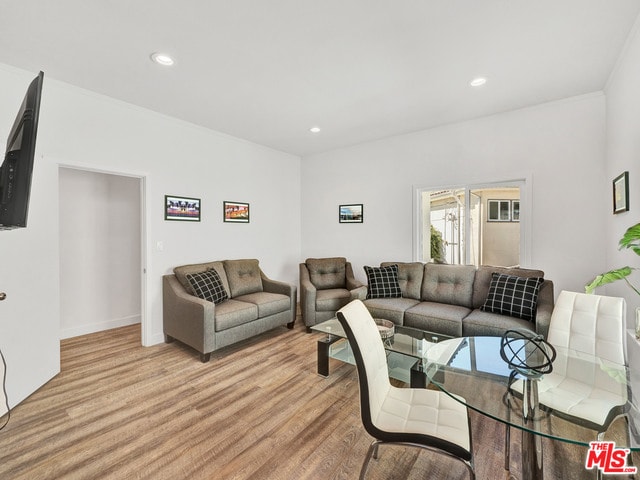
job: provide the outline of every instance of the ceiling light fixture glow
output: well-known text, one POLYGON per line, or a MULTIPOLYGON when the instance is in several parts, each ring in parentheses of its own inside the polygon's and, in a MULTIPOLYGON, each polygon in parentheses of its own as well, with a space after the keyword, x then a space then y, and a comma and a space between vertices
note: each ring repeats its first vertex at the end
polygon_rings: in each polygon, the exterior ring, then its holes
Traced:
POLYGON ((478 87, 484 85, 487 81, 487 79, 483 77, 476 77, 478 78, 474 78, 470 83, 470 86, 474 87, 478 87))
POLYGON ((169 55, 161 53, 154 53, 151 55, 151 59, 156 63, 165 66, 170 66, 174 64, 174 60, 169 55))
POLYGON ((319 127, 315 126, 313 127, 312 127, 308 130, 312 133, 318 133, 322 130, 319 127))

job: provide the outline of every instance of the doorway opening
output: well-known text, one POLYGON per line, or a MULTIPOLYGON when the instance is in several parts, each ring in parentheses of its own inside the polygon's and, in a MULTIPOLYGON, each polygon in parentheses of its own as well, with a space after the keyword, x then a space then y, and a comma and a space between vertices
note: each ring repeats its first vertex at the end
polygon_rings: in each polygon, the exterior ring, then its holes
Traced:
POLYGON ((68 338, 127 325, 140 324, 142 337, 144 338, 145 314, 144 233, 144 177, 125 174, 60 166, 59 171, 60 290, 60 339, 68 338))
POLYGON ((417 261, 454 264, 487 265, 510 267, 521 265, 526 243, 523 238, 523 223, 526 219, 520 214, 523 194, 524 181, 513 181, 481 185, 469 185, 452 188, 417 188, 418 204, 416 223, 416 229, 418 233, 416 257, 417 261))

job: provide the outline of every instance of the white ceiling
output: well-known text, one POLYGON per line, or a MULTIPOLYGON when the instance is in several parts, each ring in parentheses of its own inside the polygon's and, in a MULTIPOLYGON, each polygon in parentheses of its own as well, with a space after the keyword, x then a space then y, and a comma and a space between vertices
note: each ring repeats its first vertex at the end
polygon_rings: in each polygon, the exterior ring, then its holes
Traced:
POLYGON ((0 62, 36 72, 43 69, 46 76, 244 139, 302 156, 371 140, 563 98, 603 90, 640 10, 640 0, 164 0, 0 0, 0 62), (148 57, 157 50, 175 56, 176 64, 169 69, 152 63, 148 57), (475 90, 467 83, 477 75, 487 76, 488 84, 475 90), (314 136, 308 129, 317 124, 323 130, 314 136))

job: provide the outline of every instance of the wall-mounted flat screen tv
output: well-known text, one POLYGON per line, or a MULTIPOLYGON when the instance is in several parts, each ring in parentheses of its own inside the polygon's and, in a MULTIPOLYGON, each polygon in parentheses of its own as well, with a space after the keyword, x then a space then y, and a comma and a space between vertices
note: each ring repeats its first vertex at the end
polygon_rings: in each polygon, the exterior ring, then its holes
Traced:
POLYGON ((7 140, 4 160, 0 169, 0 229, 10 229, 26 227, 28 213, 39 113, 44 73, 40 72, 38 76, 30 83, 7 140))

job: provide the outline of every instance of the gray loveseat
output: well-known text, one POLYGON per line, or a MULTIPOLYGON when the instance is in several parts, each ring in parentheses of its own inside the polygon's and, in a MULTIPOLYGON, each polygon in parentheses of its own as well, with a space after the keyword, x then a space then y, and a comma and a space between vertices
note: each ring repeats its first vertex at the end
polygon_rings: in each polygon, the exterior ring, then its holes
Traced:
POLYGON ((537 270, 485 266, 477 267, 465 265, 449 265, 430 263, 418 263, 384 262, 380 266, 398 265, 398 281, 402 294, 402 298, 371 298, 364 301, 372 316, 390 320, 397 324, 457 337, 462 336, 500 336, 508 329, 527 329, 547 336, 551 316, 554 304, 553 282, 544 279, 539 289, 535 318, 531 321, 502 314, 481 310, 489 291, 493 272, 522 277, 544 277, 544 272, 537 270))
POLYGON ((286 325, 291 329, 295 323, 297 292, 296 286, 286 283, 269 279, 260 269, 258 260, 251 259, 217 261, 176 267, 173 274, 163 276, 163 329, 167 343, 177 340, 197 350, 203 363, 209 361, 211 352, 226 346, 259 334, 279 326, 286 325), (196 290, 215 292, 215 303, 196 296, 196 290), (212 274, 211 270, 215 270, 213 284, 205 285, 212 274))

